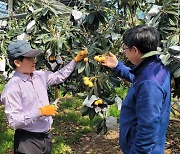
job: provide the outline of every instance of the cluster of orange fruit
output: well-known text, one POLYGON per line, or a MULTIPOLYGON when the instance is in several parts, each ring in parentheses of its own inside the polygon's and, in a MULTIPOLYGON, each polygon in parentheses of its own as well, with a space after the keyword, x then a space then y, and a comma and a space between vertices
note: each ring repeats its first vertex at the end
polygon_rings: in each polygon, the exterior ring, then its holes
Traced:
MULTIPOLYGON (((88 54, 88 50, 86 49, 81 51, 80 52, 81 56, 89 55, 88 54)), ((88 57, 86 57, 82 60, 84 60, 84 62, 88 62, 88 57)))
POLYGON ((94 57, 94 60, 101 63, 105 61, 107 59, 102 55, 98 55, 94 57))
POLYGON ((93 88, 93 84, 91 80, 89 79, 91 78, 85 77, 83 79, 84 84, 91 88, 92 86, 93 88))
MULTIPOLYGON (((105 56, 101 55, 98 55, 94 57, 94 60, 101 63, 105 61, 106 60, 105 56)), ((88 55, 88 50, 86 49, 81 51, 80 50, 80 54, 83 55, 81 56, 88 55)), ((88 60, 88 57, 84 57, 83 61, 84 59, 84 62, 88 62, 89 58, 88 60)))
POLYGON ((80 55, 83 56, 88 54, 88 50, 86 49, 81 51, 80 50, 80 55))
POLYGON ((102 99, 99 99, 93 102, 95 103, 92 103, 96 106, 101 105, 99 104, 103 104, 103 103, 102 99))

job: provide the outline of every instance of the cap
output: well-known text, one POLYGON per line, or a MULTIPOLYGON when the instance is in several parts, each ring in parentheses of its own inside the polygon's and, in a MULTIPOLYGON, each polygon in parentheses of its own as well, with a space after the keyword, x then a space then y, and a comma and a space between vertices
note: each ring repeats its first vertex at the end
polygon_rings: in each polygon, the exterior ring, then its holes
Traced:
POLYGON ((28 41, 22 40, 14 40, 16 41, 12 41, 8 47, 7 50, 7 52, 9 59, 15 59, 21 56, 28 57, 34 57, 38 56, 41 52, 41 51, 34 49, 32 49, 30 43, 28 41))

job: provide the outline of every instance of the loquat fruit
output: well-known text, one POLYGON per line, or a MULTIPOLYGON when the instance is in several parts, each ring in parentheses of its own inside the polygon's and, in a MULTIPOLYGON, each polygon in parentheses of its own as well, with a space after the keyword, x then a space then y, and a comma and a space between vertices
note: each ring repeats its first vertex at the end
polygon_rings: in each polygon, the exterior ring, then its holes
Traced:
POLYGON ((85 85, 89 86, 90 81, 89 80, 85 80, 84 83, 85 85))
POLYGON ((84 60, 84 62, 88 62, 88 57, 85 57, 84 60))
POLYGON ((89 80, 89 78, 88 77, 84 77, 83 80, 84 81, 89 80))
POLYGON ((102 99, 98 99, 97 102, 98 100, 98 104, 103 104, 103 103, 102 99))
POLYGON ((98 100, 96 100, 95 102, 94 100, 94 105, 97 106, 98 106, 99 102, 98 104, 98 100))
POLYGON ((103 56, 102 56, 100 61, 103 62, 107 59, 103 56))
POLYGON ((88 85, 90 88, 93 87, 93 83, 90 81, 88 85))
POLYGON ((94 59, 96 61, 98 61, 99 60, 99 56, 95 56, 94 59))

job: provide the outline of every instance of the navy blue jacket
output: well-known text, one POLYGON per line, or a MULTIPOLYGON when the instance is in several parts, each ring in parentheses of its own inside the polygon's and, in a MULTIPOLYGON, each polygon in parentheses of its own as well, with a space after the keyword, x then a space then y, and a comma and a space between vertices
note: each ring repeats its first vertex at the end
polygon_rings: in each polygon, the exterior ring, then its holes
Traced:
POLYGON ((124 78, 132 83, 125 100, 124 101, 121 109, 120 118, 120 144, 121 148, 125 154, 163 154, 165 146, 165 138, 166 130, 168 125, 170 112, 171 93, 170 88, 170 76, 169 69, 162 64, 160 59, 156 56, 153 56, 146 59, 138 65, 135 69, 131 70, 130 68, 125 66, 120 60, 118 64, 114 70, 119 73, 120 77, 124 78))

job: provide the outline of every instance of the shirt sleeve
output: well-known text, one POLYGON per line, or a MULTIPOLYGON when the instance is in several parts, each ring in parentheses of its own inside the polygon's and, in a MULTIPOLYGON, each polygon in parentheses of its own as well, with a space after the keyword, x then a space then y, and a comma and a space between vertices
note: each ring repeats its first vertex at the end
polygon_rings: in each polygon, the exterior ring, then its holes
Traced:
POLYGON ((123 62, 119 61, 117 66, 112 70, 114 70, 118 73, 121 78, 123 78, 128 81, 132 83, 133 79, 134 79, 134 75, 131 73, 130 72, 131 68, 126 66, 125 66, 123 62))
POLYGON ((139 153, 149 153, 152 149, 157 139, 160 127, 160 118, 162 109, 163 101, 163 93, 164 93, 160 86, 159 86, 155 83, 151 81, 146 81, 142 83, 138 86, 137 93, 136 92, 137 100, 136 105, 137 121, 138 123, 136 131, 137 131, 134 140, 132 141, 131 150, 130 154, 139 153))
POLYGON ((48 71, 44 72, 46 73, 46 82, 48 86, 54 85, 56 84, 63 83, 71 74, 74 70, 76 65, 76 62, 73 60, 61 69, 60 70, 55 72, 55 73, 48 71))
POLYGON ((24 111, 22 105, 21 97, 19 92, 13 90, 13 88, 9 88, 4 90, 1 96, 1 100, 2 102, 5 106, 5 113, 8 120, 10 126, 15 129, 21 128, 34 122, 40 115, 38 108, 35 105, 34 107, 32 106, 30 110, 27 112, 24 111))

